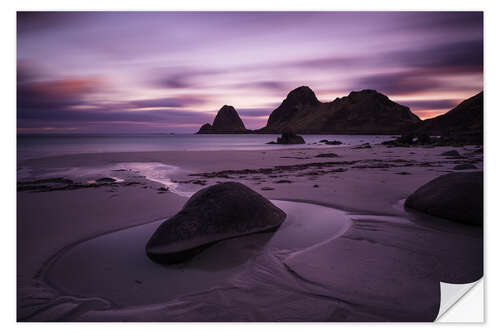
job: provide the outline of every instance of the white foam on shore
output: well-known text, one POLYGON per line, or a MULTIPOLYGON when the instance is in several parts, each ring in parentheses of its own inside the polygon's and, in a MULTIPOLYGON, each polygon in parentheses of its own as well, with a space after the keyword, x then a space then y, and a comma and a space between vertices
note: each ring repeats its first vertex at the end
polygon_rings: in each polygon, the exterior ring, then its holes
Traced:
POLYGON ((185 197, 189 197, 196 191, 187 191, 181 188, 180 184, 172 181, 172 176, 186 170, 182 170, 178 167, 157 162, 127 162, 125 163, 120 163, 115 165, 113 169, 123 169, 138 173, 143 176, 147 179, 165 185, 172 192, 185 197))
POLYGON ((125 182, 126 176, 118 177, 116 174, 122 171, 134 173, 142 176, 149 180, 162 184, 174 193, 184 197, 190 197, 197 189, 187 190, 189 186, 177 183, 172 180, 172 176, 187 171, 174 166, 156 162, 125 162, 98 167, 84 167, 62 168, 50 168, 38 170, 35 176, 32 169, 25 167, 18 170, 18 177, 20 180, 33 178, 38 179, 52 177, 66 177, 75 180, 82 180, 89 184, 95 183, 97 178, 108 177, 114 179, 116 183, 125 182))

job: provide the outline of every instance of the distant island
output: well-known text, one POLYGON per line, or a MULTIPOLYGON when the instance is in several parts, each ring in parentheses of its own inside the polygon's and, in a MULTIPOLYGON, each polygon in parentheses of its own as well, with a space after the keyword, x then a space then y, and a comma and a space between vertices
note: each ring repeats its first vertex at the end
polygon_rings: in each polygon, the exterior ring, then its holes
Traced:
POLYGON ((483 118, 483 91, 476 95, 462 102, 456 107, 445 114, 431 119, 422 120, 406 106, 396 103, 383 94, 373 90, 353 91, 347 96, 324 103, 320 102, 313 91, 308 86, 301 86, 291 91, 283 101, 280 106, 271 112, 265 127, 257 130, 251 130, 247 129, 233 106, 224 105, 218 112, 212 125, 207 123, 202 126, 196 134, 277 134, 287 132, 306 134, 398 134, 412 132, 433 135, 467 135, 482 138, 483 118))
POLYGON ((207 123, 202 126, 198 132, 198 134, 232 134, 245 133, 249 133, 252 131, 246 129, 243 122, 239 116, 237 112, 233 106, 224 105, 218 112, 214 120, 212 125, 207 123))

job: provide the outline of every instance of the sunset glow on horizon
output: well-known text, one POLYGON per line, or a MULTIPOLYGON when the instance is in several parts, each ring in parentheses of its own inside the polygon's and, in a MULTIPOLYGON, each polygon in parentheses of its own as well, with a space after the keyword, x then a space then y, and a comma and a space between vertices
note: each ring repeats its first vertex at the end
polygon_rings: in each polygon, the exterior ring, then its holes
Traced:
POLYGON ((203 124, 212 121, 217 111, 225 104, 234 106, 249 130, 264 127, 271 111, 276 108, 291 90, 302 85, 309 86, 322 102, 328 102, 356 90, 375 89, 397 102, 407 106, 422 119, 430 118, 448 111, 459 103, 483 90, 483 14, 479 12, 19 12, 17 18, 17 45, 18 133, 193 133, 203 124))

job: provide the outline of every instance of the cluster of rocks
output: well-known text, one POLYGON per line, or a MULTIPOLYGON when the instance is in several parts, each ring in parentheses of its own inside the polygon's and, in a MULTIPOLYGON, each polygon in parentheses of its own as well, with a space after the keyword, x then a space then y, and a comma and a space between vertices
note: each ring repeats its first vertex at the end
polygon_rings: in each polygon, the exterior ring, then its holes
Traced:
POLYGON ((412 133, 408 134, 403 134, 399 137, 395 139, 382 142, 382 144, 387 146, 394 147, 409 147, 421 145, 429 145, 438 142, 439 138, 433 138, 426 134, 421 134, 417 135, 412 133))
POLYGON ((277 138, 277 142, 273 141, 266 143, 269 144, 280 144, 284 145, 295 144, 305 144, 305 140, 300 136, 290 132, 286 132, 281 135, 281 137, 277 138))
POLYGON ((399 137, 395 139, 382 142, 382 144, 391 147, 404 147, 427 146, 461 146, 475 144, 482 144, 482 135, 466 135, 468 134, 455 135, 431 136, 425 133, 410 133, 406 134, 403 134, 399 137))
POLYGON ((70 179, 62 177, 57 177, 53 178, 46 178, 42 179, 30 180, 21 181, 17 182, 17 191, 19 192, 28 191, 45 192, 67 190, 71 190, 89 188, 93 188, 112 185, 117 182, 115 179, 108 177, 99 178, 92 183, 84 183, 76 182, 70 179))

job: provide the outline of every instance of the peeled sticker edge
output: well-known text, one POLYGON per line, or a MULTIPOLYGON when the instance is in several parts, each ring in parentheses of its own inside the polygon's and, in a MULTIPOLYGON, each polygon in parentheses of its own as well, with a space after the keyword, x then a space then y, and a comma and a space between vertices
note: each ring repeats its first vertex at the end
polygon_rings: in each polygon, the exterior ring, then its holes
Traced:
POLYGON ((435 320, 437 321, 454 305, 472 288, 483 279, 480 279, 471 283, 463 284, 453 284, 442 282, 440 282, 440 290, 441 294, 440 301, 440 307, 439 312, 435 320))

